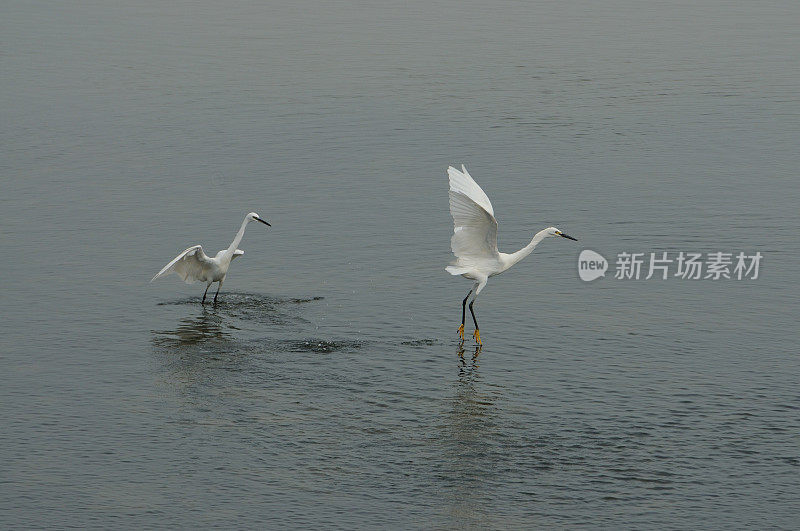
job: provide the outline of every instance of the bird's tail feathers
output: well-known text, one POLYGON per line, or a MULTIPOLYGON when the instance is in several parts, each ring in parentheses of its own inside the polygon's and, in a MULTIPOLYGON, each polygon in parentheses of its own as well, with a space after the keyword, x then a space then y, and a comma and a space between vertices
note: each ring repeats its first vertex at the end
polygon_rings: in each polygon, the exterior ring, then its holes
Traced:
POLYGON ((457 275, 455 276, 461 275, 470 271, 470 268, 462 266, 454 265, 446 266, 445 270, 452 275, 457 275))

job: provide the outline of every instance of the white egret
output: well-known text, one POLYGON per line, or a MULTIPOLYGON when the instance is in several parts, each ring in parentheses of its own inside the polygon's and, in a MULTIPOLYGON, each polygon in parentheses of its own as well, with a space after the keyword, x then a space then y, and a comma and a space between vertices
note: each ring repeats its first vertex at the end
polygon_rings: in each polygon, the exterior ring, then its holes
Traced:
POLYGON ((150 282, 174 272, 187 283, 192 283, 197 280, 208 283, 200 304, 204 304, 208 289, 213 282, 218 282, 218 288, 214 298, 214 304, 216 304, 219 291, 226 277, 228 270, 233 259, 245 253, 237 248, 243 237, 246 228, 249 222, 256 221, 263 223, 268 226, 272 226, 260 217, 256 212, 251 212, 246 215, 240 228, 233 241, 227 249, 219 251, 214 257, 210 257, 205 254, 201 245, 195 245, 186 249, 170 262, 153 277, 150 282))
POLYGON ((469 306, 475 326, 473 337, 482 346, 478 325, 473 308, 476 298, 486 285, 489 278, 505 271, 531 253, 545 237, 558 236, 576 241, 578 240, 553 227, 548 227, 536 233, 530 243, 516 252, 510 254, 499 252, 497 246, 497 221, 494 215, 493 208, 486 194, 467 172, 466 168, 462 165, 462 171, 448 166, 450 211, 454 221, 454 233, 451 239, 452 252, 456 257, 456 262, 444 268, 452 275, 459 275, 474 281, 474 285, 462 302, 462 321, 458 331, 460 338, 464 340, 464 328, 467 300, 472 296, 469 306))

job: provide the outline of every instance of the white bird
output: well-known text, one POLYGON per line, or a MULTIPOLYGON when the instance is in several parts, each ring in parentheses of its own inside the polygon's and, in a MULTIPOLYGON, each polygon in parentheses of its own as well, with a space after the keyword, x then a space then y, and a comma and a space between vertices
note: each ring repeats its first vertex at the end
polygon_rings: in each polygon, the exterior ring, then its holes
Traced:
POLYGON ((474 281, 474 285, 462 302, 462 321, 457 333, 464 341, 464 325, 467 300, 472 296, 469 306, 475 326, 473 336, 479 345, 483 345, 473 307, 476 298, 486 285, 489 278, 505 271, 531 253, 540 241, 547 237, 558 236, 578 241, 554 227, 549 227, 536 233, 530 243, 516 252, 510 254, 499 252, 497 246, 497 223, 491 203, 486 194, 467 172, 466 168, 462 165, 462 171, 448 166, 449 184, 449 199, 450 211, 454 221, 454 233, 451 239, 451 249, 456 258, 456 262, 444 268, 452 275, 460 275, 474 281))
POLYGON ((206 255, 203 250, 201 245, 195 245, 186 249, 165 266, 152 278, 150 282, 174 272, 189 284, 199 280, 207 283, 201 304, 204 304, 208 289, 213 282, 218 282, 218 288, 214 298, 214 304, 216 304, 219 291, 226 277, 228 270, 233 259, 245 253, 237 247, 242 239, 248 223, 252 221, 257 221, 272 226, 255 212, 251 212, 246 215, 242 224, 232 243, 227 249, 219 251, 213 258, 206 255))

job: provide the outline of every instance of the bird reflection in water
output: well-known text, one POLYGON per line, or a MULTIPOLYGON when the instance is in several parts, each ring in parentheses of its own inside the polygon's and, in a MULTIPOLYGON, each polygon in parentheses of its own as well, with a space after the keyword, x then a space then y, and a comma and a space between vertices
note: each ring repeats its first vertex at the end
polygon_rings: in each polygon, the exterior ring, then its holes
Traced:
POLYGON ((473 440, 480 430, 475 429, 481 427, 493 409, 493 403, 490 396, 486 392, 485 384, 481 384, 478 361, 482 346, 478 346, 473 350, 467 350, 459 345, 458 352, 458 377, 453 384, 454 396, 452 400, 452 410, 449 417, 451 421, 450 426, 455 439, 462 441, 467 440, 473 440))
POLYGON ((247 366, 250 350, 231 333, 236 330, 220 312, 203 308, 197 315, 183 317, 174 330, 153 331, 153 351, 157 365, 157 383, 175 391, 185 401, 184 405, 188 407, 183 413, 191 417, 197 416, 204 422, 217 423, 229 413, 219 413, 220 395, 235 393, 230 380, 231 375, 243 372, 247 366))
POLYGON ((450 516, 463 527, 491 527, 491 516, 483 512, 485 487, 493 481, 499 458, 496 453, 496 410, 492 395, 486 383, 482 381, 478 363, 481 347, 466 349, 460 344, 457 351, 458 359, 458 373, 453 382, 449 409, 443 417, 442 452, 443 472, 448 478, 449 489, 450 516))
POLYGON ((231 327, 227 324, 222 316, 215 311, 209 311, 204 306, 199 316, 182 318, 177 328, 171 331, 154 331, 154 341, 163 346, 167 346, 171 344, 176 347, 193 345, 211 340, 224 341, 230 340, 230 333, 226 330, 231 327))

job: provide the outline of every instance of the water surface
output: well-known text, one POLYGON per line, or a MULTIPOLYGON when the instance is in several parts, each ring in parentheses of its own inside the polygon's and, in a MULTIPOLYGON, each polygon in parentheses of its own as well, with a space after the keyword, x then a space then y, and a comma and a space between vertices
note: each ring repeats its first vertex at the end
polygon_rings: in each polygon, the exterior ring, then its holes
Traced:
POLYGON ((797 304, 800 41, 797 2, 651 2, 294 2, 71 4, 5 3, 0 18, 0 241, 5 259, 0 344, 0 519, 6 527, 44 526, 441 528, 622 527, 796 527, 800 482, 797 304), (470 284, 443 271, 450 257, 445 167, 462 161, 487 192, 500 221, 500 249, 513 252, 544 226, 556 225, 581 241, 549 240, 510 272, 492 279, 476 305, 485 348, 456 342, 461 300, 470 284), (619 251, 761 251, 765 257, 758 281, 579 281, 574 262, 584 247, 613 257, 619 251), (198 305, 203 288, 171 278, 149 285, 152 275, 187 245, 201 243, 209 254, 228 246, 244 214, 253 209, 274 225, 249 227, 216 308, 198 305))

